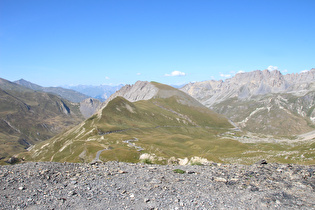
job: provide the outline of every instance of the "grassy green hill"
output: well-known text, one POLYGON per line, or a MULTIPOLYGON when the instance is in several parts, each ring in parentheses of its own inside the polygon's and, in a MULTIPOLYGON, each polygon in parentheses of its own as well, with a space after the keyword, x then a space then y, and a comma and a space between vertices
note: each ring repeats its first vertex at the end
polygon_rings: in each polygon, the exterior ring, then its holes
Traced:
MULTIPOLYGON (((153 83, 159 88, 160 92, 153 98, 149 100, 144 100, 131 103, 123 97, 116 97, 106 105, 98 115, 94 115, 78 126, 45 142, 35 146, 27 156, 27 160, 54 161, 71 161, 78 162, 83 161, 88 162, 94 159, 97 151, 106 148, 111 148, 101 154, 101 160, 115 160, 133 162, 138 162, 141 154, 145 153, 154 154, 160 158, 160 162, 164 162, 171 157, 183 158, 186 157, 201 156, 210 159, 216 158, 209 151, 219 135, 233 128, 226 118, 213 112, 182 92, 170 87, 161 84, 153 83), (131 139, 138 139, 134 144, 144 149, 139 152, 129 144, 124 142, 131 139), (175 91, 167 97, 166 91, 175 91), (190 101, 190 105, 186 104, 190 101)), ((223 147, 231 142, 234 144, 241 144, 234 141, 222 139, 220 143, 223 147)))

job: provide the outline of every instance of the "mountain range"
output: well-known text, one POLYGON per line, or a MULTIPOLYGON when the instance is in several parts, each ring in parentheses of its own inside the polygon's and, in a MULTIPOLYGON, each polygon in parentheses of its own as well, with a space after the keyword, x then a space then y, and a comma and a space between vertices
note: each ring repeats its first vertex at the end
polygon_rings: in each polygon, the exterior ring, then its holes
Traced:
POLYGON ((209 81, 190 83, 179 89, 166 85, 154 82, 139 81, 132 85, 125 85, 102 102, 94 98, 86 98, 79 103, 71 102, 61 97, 59 91, 66 92, 68 90, 54 89, 57 93, 52 94, 44 88, 23 80, 15 83, 2 79, 0 83, 1 93, 0 119, 1 125, 0 137, 3 153, 1 157, 6 158, 10 155, 22 152, 19 156, 27 160, 36 161, 83 162, 116 160, 120 161, 158 163, 202 164, 210 161, 249 164, 264 158, 274 162, 314 164, 315 139, 315 69, 301 73, 284 75, 279 71, 258 70, 251 72, 237 74, 233 77, 224 81, 209 81), (28 146, 29 152, 23 152, 28 146))
MULTIPOLYGON (((256 162, 262 159, 275 162, 313 164, 315 144, 313 140, 314 133, 298 137, 290 136, 276 136, 268 134, 263 135, 240 130, 237 124, 222 115, 216 113, 207 108, 195 99, 184 92, 169 86, 154 82, 147 82, 139 81, 133 85, 126 85, 107 99, 97 113, 80 124, 44 142, 35 145, 29 152, 20 154, 24 159, 32 161, 82 162, 101 161, 112 161, 139 162, 169 164, 209 164, 209 161, 247 164, 256 162)), ((290 121, 290 128, 294 127, 297 122, 290 121)), ((251 96, 254 100, 257 96, 251 96)), ((266 114, 267 119, 271 116, 266 114)))
POLYGON ((181 90, 187 93, 209 108, 224 115, 230 119, 240 128, 251 132, 276 135, 294 135, 304 133, 308 131, 314 130, 315 116, 314 107, 315 109, 315 69, 298 74, 292 74, 282 75, 280 71, 275 70, 271 71, 266 70, 262 71, 259 70, 246 73, 240 73, 229 79, 217 81, 212 80, 187 84, 181 90))
MULTIPOLYGON (((25 80, 24 79, 20 79, 20 80, 13 82, 15 83, 22 86, 35 91, 51 93, 61 97, 62 98, 75 103, 79 103, 80 111, 84 118, 87 118, 93 115, 101 106, 102 102, 95 98, 93 98, 93 94, 89 95, 84 95, 83 93, 65 88, 59 87, 43 87, 25 80)), ((117 88, 115 88, 110 86, 108 86, 109 90, 107 91, 112 91, 117 88)))
POLYGON ((78 103, 90 97, 90 96, 85 95, 77 91, 72 90, 63 88, 61 87, 43 87, 25 80, 23 79, 21 79, 14 82, 15 83, 30 89, 35 91, 39 91, 43 92, 52 93, 61 97, 68 100, 69 101, 78 103))
POLYGON ((67 85, 69 86, 62 86, 65 88, 74 90, 81 93, 89 96, 90 97, 97 99, 101 101, 105 101, 108 97, 125 85, 120 84, 120 85, 115 86, 107 85, 101 85, 97 86, 89 85, 79 85, 73 86, 67 85))

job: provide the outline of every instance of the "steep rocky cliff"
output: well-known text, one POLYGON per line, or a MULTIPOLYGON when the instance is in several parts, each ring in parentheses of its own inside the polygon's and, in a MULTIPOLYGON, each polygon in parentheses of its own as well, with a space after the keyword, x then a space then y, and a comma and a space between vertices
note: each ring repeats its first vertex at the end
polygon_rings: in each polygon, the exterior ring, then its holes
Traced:
POLYGON ((91 98, 89 98, 80 102, 80 111, 85 118, 88 118, 98 111, 101 108, 102 104, 99 100, 91 98))

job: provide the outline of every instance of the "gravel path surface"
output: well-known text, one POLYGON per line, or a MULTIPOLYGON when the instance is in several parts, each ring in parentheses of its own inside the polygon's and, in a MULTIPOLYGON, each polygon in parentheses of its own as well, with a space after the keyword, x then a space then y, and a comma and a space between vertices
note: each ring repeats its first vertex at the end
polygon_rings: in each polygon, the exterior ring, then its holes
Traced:
POLYGON ((237 209, 315 209, 315 166, 288 165, 278 164, 256 164, 248 166, 242 165, 226 165, 214 164, 210 166, 203 166, 153 165, 113 162, 86 164, 41 162, 41 163, 28 162, 26 163, 7 166, 0 166, 0 209, 85 209, 89 208, 100 209, 237 209), (186 172, 182 174, 174 172, 176 168, 186 172))

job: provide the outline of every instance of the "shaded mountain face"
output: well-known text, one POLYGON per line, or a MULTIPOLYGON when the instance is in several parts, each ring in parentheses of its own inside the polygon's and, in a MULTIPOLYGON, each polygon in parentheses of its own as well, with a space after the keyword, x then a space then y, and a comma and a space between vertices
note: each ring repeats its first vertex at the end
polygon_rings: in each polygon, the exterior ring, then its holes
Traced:
POLYGON ((86 119, 90 117, 95 113, 102 107, 102 103, 99 100, 91 98, 89 98, 80 102, 80 111, 84 117, 86 119))
POLYGON ((79 106, 57 96, 52 94, 41 92, 37 92, 6 80, 0 78, 0 157, 5 158, 5 159, 24 150, 30 146, 41 141, 46 140, 59 133, 65 129, 73 126, 79 123, 84 119, 80 112, 79 106))
MULTIPOLYGON (((27 154, 23 154, 27 160, 38 161, 53 161, 88 162, 94 160, 98 151, 103 151, 99 158, 104 161, 113 160, 132 162, 138 162, 140 158, 146 155, 151 155, 156 157, 156 162, 165 163, 172 157, 180 158, 198 156, 202 156, 208 159, 215 159, 216 157, 211 150, 214 146, 217 139, 217 135, 221 134, 233 128, 233 127, 226 118, 212 111, 205 107, 193 98, 183 92, 169 86, 152 82, 138 82, 132 86, 128 85, 119 90, 104 103, 102 109, 97 113, 79 125, 40 144, 36 145, 27 154)), ((241 143, 227 139, 221 139, 219 142, 224 152, 224 147, 233 147, 235 151, 244 149, 241 143)))
POLYGON ((315 116, 314 109, 315 73, 315 69, 303 73, 283 75, 278 71, 269 71, 267 70, 236 74, 233 78, 228 79, 224 81, 208 81, 191 83, 180 89, 189 94, 206 106, 219 113, 223 114, 234 122, 238 126, 244 130, 258 133, 278 135, 294 135, 309 131, 314 129, 315 116))
POLYGON ((77 103, 89 98, 88 96, 76 91, 59 87, 43 87, 30 82, 23 79, 13 82, 15 83, 30 89, 32 90, 45 92, 55 94, 69 101, 77 103))

